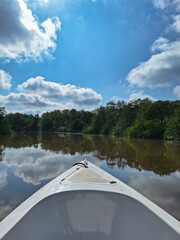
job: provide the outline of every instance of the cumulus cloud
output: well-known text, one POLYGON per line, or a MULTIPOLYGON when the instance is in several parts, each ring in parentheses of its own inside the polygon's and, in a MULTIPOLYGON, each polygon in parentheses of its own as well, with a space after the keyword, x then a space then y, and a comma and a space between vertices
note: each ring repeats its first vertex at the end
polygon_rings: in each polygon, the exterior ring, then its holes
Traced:
POLYGON ((168 6, 166 5, 169 5, 169 0, 153 0, 153 5, 154 3, 155 8, 164 9, 168 6))
POLYGON ((153 3, 155 8, 163 10, 168 7, 175 7, 178 12, 180 5, 180 0, 154 0, 152 1, 153 3))
MULTIPOLYGON (((154 43, 151 48, 152 56, 146 61, 139 64, 138 66, 131 70, 127 76, 127 80, 133 85, 140 87, 146 87, 170 85, 174 85, 180 82, 180 40, 178 39, 174 41, 169 41, 167 38, 159 37, 154 43)), ((178 9, 180 6, 180 0, 176 0, 172 1, 168 0, 153 0, 154 7, 164 10, 170 7, 172 8, 172 12, 169 16, 172 22, 168 29, 174 30, 179 33, 180 31, 180 15, 177 14, 178 9)))
POLYGON ((39 94, 44 98, 56 99, 57 100, 65 99, 73 101, 75 104, 80 105, 95 105, 99 104, 102 98, 100 94, 98 94, 93 90, 89 88, 80 88, 70 84, 65 85, 58 83, 47 81, 45 81, 43 77, 39 76, 38 77, 29 79, 25 82, 22 84, 18 86, 18 90, 22 92, 33 93, 39 94))
POLYGON ((5 105, 6 106, 12 106, 17 107, 15 106, 22 107, 35 107, 58 108, 62 109, 64 106, 65 105, 55 102, 53 102, 43 98, 40 96, 33 94, 15 93, 11 93, 6 96, 4 96, 0 95, 0 100, 1 104, 5 105))
POLYGON ((168 39, 161 37, 159 37, 153 44, 151 48, 151 51, 154 53, 163 51, 168 47, 169 41, 168 39))
POLYGON ((47 81, 45 81, 43 77, 39 76, 38 77, 29 79, 25 82, 18 86, 19 93, 15 93, 11 92, 11 93, 5 96, 0 95, 0 99, 1 105, 5 106, 9 112, 9 107, 11 112, 15 112, 18 111, 24 113, 38 114, 42 114, 43 112, 52 111, 55 109, 61 109, 59 110, 76 108, 77 109, 90 109, 90 107, 94 107, 98 106, 101 102, 102 96, 90 88, 81 88, 74 85, 69 84, 65 85, 58 83, 47 81))
POLYGON ((145 62, 140 63, 139 66, 136 67, 130 71, 127 77, 127 79, 131 84, 136 85, 140 87, 149 86, 147 87, 154 86, 163 86, 161 85, 176 83, 180 81, 180 41, 168 42, 168 40, 163 38, 158 38, 155 42, 152 47, 153 52, 154 51, 159 51, 159 53, 155 54, 150 57, 150 59, 145 62))
POLYGON ((1 69, 0 70, 0 88, 1 88, 9 90, 11 86, 11 80, 12 78, 10 74, 1 69))
POLYGON ((176 86, 173 91, 176 96, 180 98, 180 86, 176 86))
POLYGON ((40 24, 33 14, 31 10, 27 8, 27 3, 23 0, 0 0, 0 36, 1 34, 0 43, 0 58, 7 59, 16 59, 16 60, 33 58, 35 59, 39 58, 43 54, 48 55, 56 49, 56 42, 57 36, 56 32, 61 29, 61 23, 59 18, 55 17, 51 19, 49 18, 40 24))
POLYGON ((146 99, 147 98, 153 101, 156 101, 156 99, 148 95, 142 93, 144 92, 140 91, 139 92, 135 92, 131 94, 128 100, 129 101, 133 101, 139 99, 146 99))
POLYGON ((176 15, 174 16, 173 17, 173 22, 170 27, 178 33, 180 33, 180 15, 176 15))
POLYGON ((170 9, 172 10, 170 11, 168 11, 172 14, 169 15, 170 22, 172 22, 168 28, 168 30, 173 30, 177 32, 178 34, 180 31, 180 15, 178 14, 180 11, 180 0, 153 0, 153 5, 154 3, 155 8, 163 10, 170 9), (173 12, 173 15, 172 13, 173 12))

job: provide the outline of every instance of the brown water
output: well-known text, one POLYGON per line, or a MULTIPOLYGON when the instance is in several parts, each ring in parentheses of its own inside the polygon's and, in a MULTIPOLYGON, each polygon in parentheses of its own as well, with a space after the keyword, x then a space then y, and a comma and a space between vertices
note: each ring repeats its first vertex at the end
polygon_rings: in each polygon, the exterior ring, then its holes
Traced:
POLYGON ((68 169, 76 162, 86 159, 108 172, 146 196, 180 221, 180 142, 176 142, 141 140, 125 140, 115 137, 82 135, 62 134, 27 134, 10 137, 0 136, 0 221, 16 207, 32 194, 58 175, 68 169))

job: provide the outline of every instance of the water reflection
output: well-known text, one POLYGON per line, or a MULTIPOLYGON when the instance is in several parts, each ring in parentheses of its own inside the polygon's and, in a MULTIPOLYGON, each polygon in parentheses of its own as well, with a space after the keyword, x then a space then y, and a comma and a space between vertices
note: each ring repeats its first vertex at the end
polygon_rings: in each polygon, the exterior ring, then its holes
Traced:
POLYGON ((90 153, 97 158, 101 160, 106 160, 108 165, 115 165, 121 168, 125 167, 127 165, 133 168, 141 170, 145 170, 152 171, 157 174, 162 175, 167 175, 175 171, 180 169, 180 162, 179 158, 180 154, 180 144, 176 143, 159 141, 131 140, 124 140, 114 137, 93 136, 79 135, 51 135, 50 137, 46 136, 42 137, 42 149, 46 149, 57 152, 74 155, 77 153, 83 154, 90 153))
MULTIPOLYGON (((24 155, 28 156, 32 158, 34 154, 38 155, 40 159, 42 154, 46 153, 39 149, 50 151, 56 154, 60 153, 63 155, 71 154, 69 155, 73 156, 77 154, 90 154, 99 159, 100 160, 106 160, 107 164, 111 166, 117 165, 120 168, 127 166, 141 170, 153 171, 156 174, 163 175, 167 175, 180 169, 180 143, 176 142, 141 140, 124 140, 114 137, 93 136, 81 135, 59 134, 43 134, 39 135, 36 134, 32 135, 22 135, 11 138, 1 138, 0 145, 9 148, 16 148, 19 150, 15 153, 10 153, 15 155, 19 154, 19 158, 24 160, 24 155), (27 147, 38 148, 36 152, 31 154, 32 148, 26 155, 27 147), (19 148, 24 148, 20 152, 19 148)), ((3 151, 0 151, 1 159, 3 151)), ((36 156, 34 156, 34 161, 36 161, 36 156)), ((32 160, 29 159, 30 163, 32 160)))
POLYGON ((165 177, 161 179, 159 177, 145 174, 144 176, 140 176, 129 182, 129 185, 135 189, 140 192, 143 192, 144 195, 153 201, 161 207, 161 208, 166 209, 173 215, 180 219, 180 191, 179 182, 176 178, 172 177, 172 178, 165 177))
POLYGON ((92 136, 87 135, 55 134, 43 134, 27 134, 10 137, 0 137, 0 219, 2 219, 14 208, 34 192, 40 188, 49 181, 72 166, 74 162, 80 161, 86 159, 94 163, 128 184, 158 204, 177 218, 180 219, 180 208, 179 204, 180 198, 180 186, 179 182, 180 176, 180 142, 174 142, 155 141, 141 140, 127 140, 114 137, 92 136))
MULTIPOLYGON (((61 153, 56 154, 52 152, 48 152, 44 151, 39 147, 38 147, 35 152, 34 150, 31 146, 31 148, 27 148, 16 150, 18 149, 9 149, 7 150, 9 151, 5 152, 5 155, 3 163, 9 168, 13 168, 14 175, 19 178, 23 179, 24 182, 29 183, 36 185, 40 184, 43 180, 49 180, 57 176, 61 173, 62 173, 69 168, 72 167, 72 164, 79 161, 79 156, 78 154, 74 155, 74 159, 70 159, 72 158, 70 154, 65 155, 61 153)), ((83 160, 82 156, 80 160, 83 160)))
POLYGON ((7 184, 7 170, 5 169, 0 169, 0 190, 4 188, 7 184))
MULTIPOLYGON (((45 150, 64 155, 71 154, 69 155, 84 154, 91 154, 97 158, 101 160, 106 160, 107 164, 111 166, 115 165, 121 168, 125 167, 127 165, 133 168, 140 170, 145 170, 152 171, 156 174, 163 175, 167 175, 180 169, 180 143, 176 142, 141 140, 125 140, 114 137, 93 136, 81 135, 59 134, 43 134, 39 135, 36 134, 32 135, 23 135, 12 137, 13 138, 7 137, 1 137, 0 144, 0 158, 2 162, 3 148, 24 148, 20 153, 19 149, 15 154, 20 154, 20 159, 24 159, 25 148, 29 147, 38 148, 39 145, 42 150, 45 150)), ((40 149, 38 149, 35 154, 41 157, 40 149)), ((36 159, 36 156, 33 157, 36 159)))

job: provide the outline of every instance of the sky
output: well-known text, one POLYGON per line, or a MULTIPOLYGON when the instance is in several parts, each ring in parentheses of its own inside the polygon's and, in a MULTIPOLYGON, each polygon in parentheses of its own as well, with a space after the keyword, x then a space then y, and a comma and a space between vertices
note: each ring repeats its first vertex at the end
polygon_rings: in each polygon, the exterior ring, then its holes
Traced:
POLYGON ((92 110, 112 100, 116 101, 120 100, 131 101, 139 98, 143 99, 147 97, 154 101, 159 100, 180 100, 180 0, 0 0, 0 106, 5 106, 7 112, 19 112, 31 114, 39 114, 56 109, 62 109, 92 110))

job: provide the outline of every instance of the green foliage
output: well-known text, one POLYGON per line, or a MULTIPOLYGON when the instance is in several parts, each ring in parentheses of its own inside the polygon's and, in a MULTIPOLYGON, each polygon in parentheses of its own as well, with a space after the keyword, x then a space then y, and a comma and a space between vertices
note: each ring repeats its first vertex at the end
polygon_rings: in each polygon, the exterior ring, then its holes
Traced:
POLYGON ((155 139, 158 138, 162 138, 163 134, 163 130, 161 124, 152 120, 148 120, 140 121, 137 120, 135 124, 127 129, 127 133, 129 137, 144 138, 151 138, 155 139))
POLYGON ((17 132, 30 131, 36 131, 40 128, 38 127, 39 121, 39 117, 38 115, 32 116, 34 115, 30 115, 18 113, 11 113, 7 115, 6 114, 6 118, 10 125, 13 131, 17 132))
POLYGON ((0 134, 3 135, 7 135, 11 134, 11 129, 8 122, 5 117, 0 117, 0 134))
MULTIPOLYGON (((102 134, 108 135, 112 134, 120 136, 125 136, 137 138, 156 138, 175 139, 180 140, 180 101, 159 101, 153 102, 148 99, 143 100, 139 99, 128 103, 123 101, 119 101, 116 103, 113 101, 108 102, 106 106, 101 106, 92 112, 86 111, 78 111, 74 109, 61 111, 59 110, 44 113, 40 118, 37 114, 36 116, 18 113, 10 114, 6 115, 5 108, 0 108, 0 115, 2 119, 6 119, 12 129, 17 132, 30 131, 36 131, 41 130, 47 132, 49 131, 54 132, 70 132, 77 133, 102 134)), ((1 124, 5 127, 5 121, 1 124)))
POLYGON ((57 132, 55 131, 64 132, 81 132, 91 124, 93 113, 86 111, 77 111, 74 109, 71 110, 62 110, 64 111, 57 110, 50 112, 44 113, 41 118, 41 130, 44 131, 52 131, 57 132))
POLYGON ((0 116, 3 117, 7 114, 6 113, 5 107, 0 107, 0 116))
POLYGON ((164 136, 165 139, 178 140, 180 140, 180 108, 177 108, 175 111, 175 113, 172 118, 168 121, 166 129, 164 136))
POLYGON ((5 109, 4 107, 0 107, 0 134, 3 135, 7 135, 11 134, 11 129, 9 124, 5 117, 6 113, 5 109))
POLYGON ((116 103, 112 101, 107 103, 106 107, 101 106, 94 112, 94 116, 91 125, 87 127, 88 128, 84 130, 85 133, 102 134, 111 134, 113 133, 113 129, 118 119, 118 116, 122 106, 119 101, 116 105, 116 103))
POLYGON ((167 123, 169 120, 171 122, 172 117, 173 118, 174 109, 177 109, 180 105, 176 103, 178 102, 162 101, 157 101, 153 103, 151 102, 146 102, 142 104, 136 115, 136 119, 133 125, 128 128, 127 130, 127 134, 129 137, 146 138, 155 138, 153 139, 159 138, 159 139, 164 137, 165 131, 166 131, 167 123))

